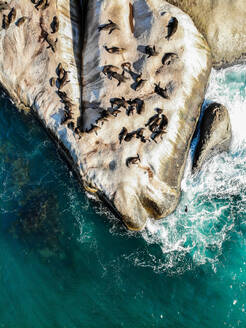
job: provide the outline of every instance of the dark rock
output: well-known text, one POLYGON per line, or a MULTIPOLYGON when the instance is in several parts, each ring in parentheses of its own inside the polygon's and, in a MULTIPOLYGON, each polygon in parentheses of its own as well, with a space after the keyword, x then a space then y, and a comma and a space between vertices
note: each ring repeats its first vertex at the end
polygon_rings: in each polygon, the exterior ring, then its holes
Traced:
POLYGON ((209 159, 213 156, 219 153, 224 151, 228 151, 230 145, 231 139, 231 129, 230 118, 227 109, 222 105, 217 103, 213 103, 208 106, 202 119, 200 130, 200 138, 196 148, 194 156, 192 169, 193 173, 199 171, 205 161, 209 159))

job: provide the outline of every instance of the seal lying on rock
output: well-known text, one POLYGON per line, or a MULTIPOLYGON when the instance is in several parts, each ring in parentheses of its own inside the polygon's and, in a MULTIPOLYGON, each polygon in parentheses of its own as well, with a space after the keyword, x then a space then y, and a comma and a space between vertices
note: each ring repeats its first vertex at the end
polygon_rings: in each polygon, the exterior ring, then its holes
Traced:
POLYGON ((203 117, 201 122, 200 133, 200 137, 195 151, 192 168, 193 173, 199 171, 206 160, 210 158, 220 152, 227 151, 229 150, 231 139, 231 129, 230 118, 227 109, 223 105, 216 103, 212 103, 206 109, 203 117))

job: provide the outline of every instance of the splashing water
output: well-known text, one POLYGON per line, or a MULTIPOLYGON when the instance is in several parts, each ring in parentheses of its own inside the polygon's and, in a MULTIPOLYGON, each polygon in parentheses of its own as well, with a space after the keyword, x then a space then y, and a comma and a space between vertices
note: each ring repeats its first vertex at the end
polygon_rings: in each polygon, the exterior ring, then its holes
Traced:
MULTIPOLYGON (((185 255, 191 256, 193 262, 199 265, 208 262, 212 264, 214 268, 216 263, 221 255, 224 241, 230 238, 229 232, 233 230, 240 220, 241 225, 246 223, 246 131, 245 127, 246 117, 246 66, 238 66, 218 71, 213 70, 211 76, 205 99, 209 101, 215 101, 226 106, 229 112, 232 126, 232 141, 229 153, 218 154, 204 165, 201 172, 196 175, 191 175, 191 153, 189 157, 181 187, 182 191, 181 201, 175 212, 163 221, 157 222, 149 221, 145 230, 142 234, 143 238, 150 244, 157 244, 166 255, 164 263, 152 264, 155 270, 164 270, 177 265, 179 256, 182 262, 185 255), (186 206, 188 211, 184 211, 186 206)), ((145 265, 140 261, 135 261, 136 264, 145 265)))

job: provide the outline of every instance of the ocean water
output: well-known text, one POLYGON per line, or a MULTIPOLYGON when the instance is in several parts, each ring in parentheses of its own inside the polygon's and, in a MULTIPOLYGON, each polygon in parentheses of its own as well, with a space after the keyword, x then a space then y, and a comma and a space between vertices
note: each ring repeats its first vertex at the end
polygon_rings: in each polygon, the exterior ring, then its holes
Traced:
POLYGON ((18 112, 8 98, 2 95, 0 99, 0 309, 0 328, 90 328, 131 327, 135 328, 152 327, 174 328, 221 327, 246 327, 246 90, 246 66, 237 66, 212 73, 206 96, 206 102, 214 100, 225 104, 229 110, 232 124, 233 136, 230 152, 218 155, 205 164, 202 172, 192 177, 190 173, 190 162, 196 139, 193 142, 182 185, 182 199, 176 211, 163 221, 148 222, 146 229, 138 233, 128 232, 102 205, 87 197, 41 126, 30 116, 18 112))

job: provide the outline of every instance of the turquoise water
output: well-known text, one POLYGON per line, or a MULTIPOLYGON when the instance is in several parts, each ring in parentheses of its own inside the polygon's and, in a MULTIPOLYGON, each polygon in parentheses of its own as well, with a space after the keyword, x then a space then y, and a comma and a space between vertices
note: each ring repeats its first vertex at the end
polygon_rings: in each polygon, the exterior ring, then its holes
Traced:
POLYGON ((101 205, 86 196, 42 128, 31 116, 20 114, 5 96, 0 99, 0 310, 0 328, 21 328, 140 327, 188 328, 199 327, 246 327, 246 153, 246 68, 241 66, 213 73, 206 98, 219 101, 227 105, 232 120, 233 138, 230 154, 219 155, 206 164, 202 173, 194 177, 190 176, 190 158, 188 162, 182 185, 182 199, 175 213, 162 222, 149 222, 142 233, 127 232, 121 224, 101 205), (183 210, 188 205, 188 214, 183 210))

